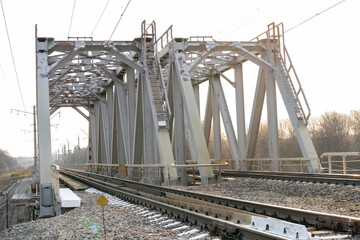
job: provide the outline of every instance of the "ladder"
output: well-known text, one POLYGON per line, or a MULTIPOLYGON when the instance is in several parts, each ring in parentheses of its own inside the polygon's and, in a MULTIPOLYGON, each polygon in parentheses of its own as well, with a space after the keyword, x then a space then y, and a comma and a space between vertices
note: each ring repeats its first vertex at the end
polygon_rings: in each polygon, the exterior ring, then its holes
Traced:
POLYGON ((155 21, 148 25, 143 20, 142 25, 143 54, 143 63, 147 68, 147 72, 149 77, 152 93, 153 98, 153 102, 155 109, 157 120, 158 127, 164 127, 167 129, 169 128, 168 123, 169 118, 171 114, 166 93, 166 87, 164 82, 161 68, 159 59, 157 53, 156 30, 156 26, 155 21))
POLYGON ((147 50, 146 57, 146 65, 148 72, 149 77, 152 91, 153 99, 153 104, 154 104, 158 122, 159 127, 168 127, 168 115, 166 109, 166 101, 164 91, 165 90, 161 81, 161 77, 158 75, 161 74, 158 70, 158 63, 156 60, 155 55, 153 49, 149 50, 151 51, 147 50))
POLYGON ((311 114, 311 110, 298 77, 289 55, 284 42, 284 27, 282 23, 275 25, 275 23, 268 24, 268 29, 266 33, 267 38, 268 52, 268 60, 272 65, 276 67, 276 74, 278 74, 277 81, 279 89, 282 95, 289 113, 292 112, 298 121, 302 122, 306 127, 311 114), (304 105, 302 104, 302 100, 306 104, 304 105), (304 110, 304 106, 306 107, 304 110))
POLYGON ((286 104, 290 104, 289 108, 292 109, 296 117, 299 121, 303 121, 306 127, 311 114, 311 111, 302 87, 298 78, 287 51, 284 46, 286 58, 289 59, 290 67, 286 68, 284 60, 279 51, 272 51, 273 56, 269 58, 273 60, 276 68, 279 74, 279 81, 277 82, 281 93, 286 100, 286 104), (291 75, 291 71, 296 79, 295 85, 291 75), (305 102, 306 112, 301 101, 301 99, 305 102))

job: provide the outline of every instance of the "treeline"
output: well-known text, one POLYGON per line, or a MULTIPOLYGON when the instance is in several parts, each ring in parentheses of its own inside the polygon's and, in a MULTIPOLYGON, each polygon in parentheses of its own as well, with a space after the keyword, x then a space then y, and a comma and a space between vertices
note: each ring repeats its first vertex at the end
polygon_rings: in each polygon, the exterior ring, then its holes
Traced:
POLYGON ((5 150, 0 149, 0 174, 2 174, 17 170, 17 169, 19 166, 15 158, 11 157, 9 153, 5 150))
POLYGON ((74 149, 70 149, 66 150, 66 149, 61 153, 54 153, 53 156, 53 161, 55 164, 64 165, 82 165, 88 163, 88 148, 82 148, 74 147, 74 149))
MULTIPOLYGON (((333 111, 322 114, 320 117, 312 117, 307 127, 316 150, 319 157, 325 152, 360 152, 360 110, 354 110, 348 114, 344 114, 333 111)), ((290 120, 284 120, 279 123, 279 135, 280 157, 303 157, 292 126, 290 120)), ((62 153, 53 155, 54 162, 62 165, 83 164, 87 163, 88 155, 88 148, 75 148, 72 150, 66 150, 62 153)), ((265 158, 269 156, 268 143, 268 136, 267 123, 262 123, 260 126, 254 158, 265 158)), ((232 159, 225 134, 222 132, 221 141, 221 157, 224 159, 232 159)), ((214 158, 213 146, 214 144, 212 129, 211 130, 209 145, 210 158, 214 158)), ((190 151, 186 147, 186 159, 191 159, 190 151)))
MULTIPOLYGON (((327 112, 318 117, 310 118, 309 126, 307 127, 319 157, 325 152, 360 152, 360 110, 353 110, 348 114, 344 114, 333 111, 334 112, 327 112)), ((301 157, 302 155, 292 126, 290 120, 284 120, 279 123, 279 135, 280 157, 301 157)), ((255 158, 268 157, 269 153, 268 146, 268 132, 266 123, 262 123, 260 126, 256 147, 255 158)), ((226 136, 222 134, 221 146, 222 148, 222 158, 232 158, 228 147, 226 136)), ((210 158, 214 158, 213 147, 213 138, 211 133, 209 144, 210 158)))

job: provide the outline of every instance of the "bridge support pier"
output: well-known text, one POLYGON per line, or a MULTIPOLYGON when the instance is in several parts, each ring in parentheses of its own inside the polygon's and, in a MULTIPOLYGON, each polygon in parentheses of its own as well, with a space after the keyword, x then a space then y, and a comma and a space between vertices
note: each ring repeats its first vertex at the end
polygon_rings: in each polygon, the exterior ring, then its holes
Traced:
POLYGON ((54 194, 52 188, 52 173, 50 167, 52 163, 51 154, 50 120, 49 101, 49 92, 48 69, 48 63, 47 38, 37 38, 36 45, 37 76, 37 114, 38 128, 39 150, 40 176, 40 217, 54 216, 54 194))

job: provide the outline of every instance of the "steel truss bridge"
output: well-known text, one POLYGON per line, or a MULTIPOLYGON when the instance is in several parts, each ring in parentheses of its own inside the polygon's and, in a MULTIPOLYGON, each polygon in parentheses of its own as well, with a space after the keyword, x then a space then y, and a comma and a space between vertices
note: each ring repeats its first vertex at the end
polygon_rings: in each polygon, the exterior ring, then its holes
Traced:
MULTIPOLYGON (((43 197, 51 193, 52 178, 50 168, 51 158, 50 116, 61 107, 72 107, 89 121, 89 163, 112 164, 156 164, 170 165, 185 164, 186 141, 190 148, 191 158, 199 164, 211 164, 208 148, 211 126, 214 134, 214 159, 221 159, 221 144, 220 115, 223 122, 232 159, 253 158, 263 106, 266 98, 270 158, 279 158, 279 148, 276 89, 277 85, 292 124, 304 158, 312 159, 307 166, 309 172, 318 172, 317 154, 306 128, 311 113, 302 88, 284 43, 283 25, 269 24, 267 31, 250 41, 216 41, 209 37, 183 38, 174 38, 171 26, 162 36, 157 37, 155 21, 147 25, 144 20, 141 27, 141 36, 131 41, 57 41, 52 38, 36 37, 37 97, 39 136, 40 180, 43 197), (249 61, 259 67, 258 74, 250 121, 247 135, 245 124, 243 78, 243 63, 249 61), (199 85, 204 82, 209 83, 204 124, 201 123, 199 107, 199 85), (236 110, 229 109, 222 85, 224 80, 229 82, 234 88, 236 96, 236 110), (232 122, 229 111, 236 111, 236 123, 232 122), (235 76, 231 80, 224 73, 232 69, 235 76), (235 135, 233 124, 238 127, 235 135)), ((163 168, 171 181, 185 183, 186 175, 185 168, 163 168)), ((199 168, 202 182, 206 185, 214 176, 213 169, 209 167, 199 168)), ((248 166, 242 161, 235 161, 237 169, 246 170, 248 166)), ((279 170, 279 161, 272 161, 269 168, 273 171, 279 170)), ((43 216, 47 214, 47 204, 44 199, 41 203, 43 216)), ((153 171, 153 179, 159 178, 159 172, 153 171)))

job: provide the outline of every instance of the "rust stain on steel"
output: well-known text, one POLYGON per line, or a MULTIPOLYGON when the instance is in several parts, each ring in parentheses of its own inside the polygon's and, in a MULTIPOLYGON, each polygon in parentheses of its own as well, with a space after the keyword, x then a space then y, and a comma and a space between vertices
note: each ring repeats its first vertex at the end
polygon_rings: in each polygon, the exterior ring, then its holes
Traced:
POLYGON ((54 46, 74 46, 74 43, 58 43, 54 46))

